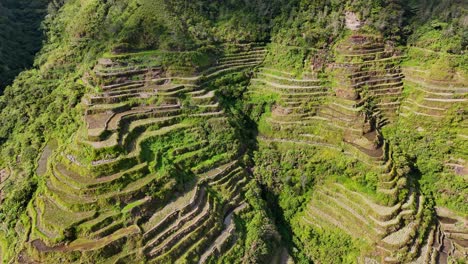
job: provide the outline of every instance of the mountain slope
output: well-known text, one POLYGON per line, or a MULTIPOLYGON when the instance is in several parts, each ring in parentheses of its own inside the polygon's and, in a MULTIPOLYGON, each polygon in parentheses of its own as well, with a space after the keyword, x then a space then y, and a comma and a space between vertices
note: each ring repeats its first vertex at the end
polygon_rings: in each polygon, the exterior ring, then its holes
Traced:
POLYGON ((0 258, 2 262, 151 263, 285 263, 288 259, 301 263, 445 263, 466 257, 467 138, 466 115, 467 107, 466 12, 459 1, 212 1, 167 1, 149 0, 115 1, 57 1, 44 22, 47 40, 35 60, 36 69, 23 72, 0 98, 0 202, 0 258))

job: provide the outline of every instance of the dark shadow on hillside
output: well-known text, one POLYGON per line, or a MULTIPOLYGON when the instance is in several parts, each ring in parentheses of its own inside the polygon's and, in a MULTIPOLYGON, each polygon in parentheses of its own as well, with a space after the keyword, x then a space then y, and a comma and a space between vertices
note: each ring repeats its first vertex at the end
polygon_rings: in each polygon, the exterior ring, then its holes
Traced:
MULTIPOLYGON (((242 79, 242 81, 236 83, 236 77, 232 78, 233 82, 221 82, 217 83, 222 89, 218 90, 217 94, 223 109, 229 117, 231 125, 236 128, 237 137, 241 144, 239 152, 239 156, 247 155, 249 157, 248 161, 243 160, 244 166, 250 175, 253 175, 253 168, 255 165, 253 160, 254 152, 259 150, 259 143, 258 138, 259 134, 257 122, 250 117, 249 112, 249 106, 245 106, 242 102, 250 84, 251 74, 243 73, 247 75, 237 80, 242 79)), ((266 202, 267 206, 265 209, 277 227, 282 239, 281 244, 287 249, 290 256, 294 257, 293 250, 296 246, 293 241, 292 237, 292 228, 288 222, 284 217, 284 211, 279 205, 279 201, 278 196, 273 193, 265 186, 258 182, 261 189, 261 193, 262 199, 266 202)), ((215 87, 210 88, 215 90, 215 87)))
POLYGON ((10 85, 19 73, 26 69, 30 68, 33 64, 35 55, 42 47, 44 35, 41 29, 41 24, 47 13, 48 0, 5 0, 0 2, 0 94, 2 94, 6 86, 10 85))

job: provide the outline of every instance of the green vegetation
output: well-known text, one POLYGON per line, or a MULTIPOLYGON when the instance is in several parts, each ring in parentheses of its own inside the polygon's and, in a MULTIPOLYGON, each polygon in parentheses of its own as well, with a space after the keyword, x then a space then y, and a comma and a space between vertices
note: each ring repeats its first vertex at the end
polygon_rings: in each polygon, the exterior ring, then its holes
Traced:
MULTIPOLYGON (((464 244, 452 233, 467 234, 461 219, 468 215, 467 192, 467 63, 466 10, 456 1, 293 0, 255 1, 118 0, 112 1, 84 0, 56 1, 7 1, 0 3, 0 33, 0 87, 8 85, 0 99, 0 262, 193 263, 270 263, 290 257, 297 263, 352 263, 376 260, 388 263, 426 263, 433 258, 444 263, 445 254, 437 254, 435 237, 458 246, 464 244), (18 73, 31 65, 35 53, 33 68, 18 73)), ((464 257, 462 247, 455 248, 447 258, 458 260, 464 257)))

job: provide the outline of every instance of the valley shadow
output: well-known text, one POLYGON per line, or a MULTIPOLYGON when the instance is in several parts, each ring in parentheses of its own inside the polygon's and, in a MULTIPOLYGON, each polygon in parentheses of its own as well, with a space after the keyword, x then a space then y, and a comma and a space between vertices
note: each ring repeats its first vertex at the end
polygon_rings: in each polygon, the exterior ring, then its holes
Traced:
POLYGON ((41 24, 47 14, 49 1, 45 0, 6 0, 0 2, 0 91, 0 95, 3 94, 5 87, 11 84, 19 73, 33 66, 35 54, 41 49, 44 38, 43 32, 41 28, 41 24))

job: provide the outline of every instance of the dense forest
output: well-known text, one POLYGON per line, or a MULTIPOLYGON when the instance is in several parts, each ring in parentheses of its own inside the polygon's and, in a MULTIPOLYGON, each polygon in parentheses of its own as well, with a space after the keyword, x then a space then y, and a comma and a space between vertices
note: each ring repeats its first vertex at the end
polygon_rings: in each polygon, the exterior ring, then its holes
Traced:
POLYGON ((0 90, 5 88, 0 100, 0 263, 130 263, 359 263, 464 263, 467 253, 468 180, 468 122, 468 14, 464 0, 237 0, 223 1, 201 0, 66 0, 5 1, 0 2, 0 90))

